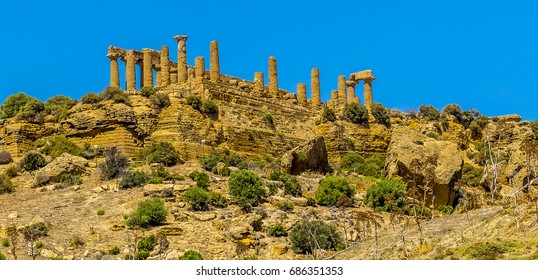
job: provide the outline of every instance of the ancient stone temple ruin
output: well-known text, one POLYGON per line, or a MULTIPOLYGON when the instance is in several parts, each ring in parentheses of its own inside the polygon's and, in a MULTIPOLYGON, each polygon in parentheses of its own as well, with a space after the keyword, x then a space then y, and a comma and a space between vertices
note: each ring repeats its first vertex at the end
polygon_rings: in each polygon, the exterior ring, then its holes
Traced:
MULTIPOLYGON (((156 87, 160 90, 181 97, 193 94, 199 95, 205 99, 212 99, 231 98, 235 95, 257 99, 280 106, 289 107, 297 110, 317 113, 323 106, 320 89, 320 72, 318 68, 313 68, 311 72, 310 93, 310 100, 307 96, 307 83, 299 83, 295 94, 279 88, 278 83, 277 61, 275 57, 268 57, 268 84, 266 85, 263 72, 255 72, 253 82, 225 75, 220 73, 220 61, 217 41, 210 42, 210 70, 205 70, 205 57, 196 57, 194 66, 187 65, 187 36, 177 35, 173 37, 177 42, 178 61, 174 62, 169 59, 169 46, 163 46, 160 51, 145 48, 141 51, 133 50, 127 50, 112 46, 108 48, 108 57, 110 61, 110 86, 120 88, 120 72, 118 58, 125 63, 125 85, 123 89, 130 94, 137 94, 140 87, 151 86, 156 87), (139 81, 137 81, 136 67, 139 67, 139 81)), ((337 90, 331 91, 331 98, 325 105, 336 110, 342 108, 346 104, 354 102, 360 103, 361 99, 356 97, 355 86, 362 81, 364 85, 364 104, 367 108, 373 103, 372 83, 375 79, 370 69, 350 74, 348 81, 344 75, 338 76, 337 83, 337 90)))

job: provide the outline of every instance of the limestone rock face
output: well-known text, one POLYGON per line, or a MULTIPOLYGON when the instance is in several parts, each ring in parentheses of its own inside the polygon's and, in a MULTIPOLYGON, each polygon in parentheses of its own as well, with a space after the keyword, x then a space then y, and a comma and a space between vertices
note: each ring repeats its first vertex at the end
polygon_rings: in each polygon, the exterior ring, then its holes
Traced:
MULTIPOLYGON (((444 141, 440 141, 427 137, 412 129, 400 127, 395 127, 392 132, 392 138, 388 148, 387 157, 386 170, 389 177, 396 176, 400 176, 406 181, 411 182, 415 181, 418 186, 424 186, 428 185, 433 191, 435 205, 448 204, 452 204, 457 192, 454 187, 455 182, 460 178, 463 165, 463 155, 455 143, 444 141)), ((413 191, 417 197, 423 195, 422 191, 418 189, 408 189, 408 194, 413 195, 413 191)), ((409 188, 413 188, 413 184, 409 183, 409 188)), ((431 202, 431 194, 427 199, 431 202)))
POLYGON ((51 162, 41 169, 36 172, 36 178, 42 177, 42 182, 60 182, 60 179, 63 174, 67 174, 80 175, 86 172, 86 166, 88 165, 88 161, 86 159, 66 153, 65 153, 60 156, 56 158, 51 162))
POLYGON ((327 152, 323 136, 319 136, 303 144, 298 146, 284 154, 282 158, 282 167, 285 172, 294 175, 298 175, 303 172, 308 170, 321 173, 323 174, 330 171, 327 152))

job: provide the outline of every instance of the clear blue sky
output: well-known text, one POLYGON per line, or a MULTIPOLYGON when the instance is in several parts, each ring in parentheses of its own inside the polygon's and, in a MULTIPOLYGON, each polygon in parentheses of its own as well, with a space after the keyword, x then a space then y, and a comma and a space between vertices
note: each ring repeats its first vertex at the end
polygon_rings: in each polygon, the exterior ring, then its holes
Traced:
MULTIPOLYGON (((306 81, 309 92, 311 67, 320 67, 322 99, 326 100, 337 86, 337 76, 371 68, 378 79, 373 83, 374 100, 390 108, 406 110, 426 103, 441 108, 450 103, 459 103, 463 109, 476 108, 488 116, 517 113, 527 120, 538 120, 538 1, 371 1, 122 1, 87 1, 4 1, 0 10, 1 41, 0 102, 12 94, 21 91, 44 100, 58 94, 79 98, 87 92, 100 92, 109 82, 109 61, 106 55, 108 45, 140 50, 144 47, 159 49, 163 45, 169 45, 172 61, 177 59, 176 46, 172 36, 178 34, 188 35, 187 48, 188 64, 193 65, 195 56, 204 56, 209 64, 209 41, 219 40, 221 73, 252 80, 255 71, 267 72, 267 57, 277 56, 280 87, 295 93, 297 83, 306 81)), ((123 77, 123 63, 119 62, 123 77)))

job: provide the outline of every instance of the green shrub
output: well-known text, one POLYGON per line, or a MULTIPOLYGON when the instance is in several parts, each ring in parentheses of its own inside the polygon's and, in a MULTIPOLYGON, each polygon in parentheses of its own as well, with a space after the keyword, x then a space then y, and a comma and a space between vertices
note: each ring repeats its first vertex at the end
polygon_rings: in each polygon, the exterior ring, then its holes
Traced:
POLYGON ((426 134, 426 136, 432 138, 436 140, 441 140, 441 138, 437 133, 430 131, 429 130, 426 134))
POLYGON ((156 143, 153 143, 148 147, 142 150, 137 153, 137 158, 144 160, 148 163, 160 163, 166 166, 172 166, 180 161, 179 154, 175 148, 170 143, 166 142, 160 142, 156 143))
POLYGON ((17 165, 11 165, 6 169, 5 174, 8 178, 13 178, 17 176, 20 171, 20 167, 17 165))
POLYGON ((406 184, 398 179, 381 179, 373 185, 367 189, 364 202, 368 205, 374 208, 379 211, 385 211, 390 212, 395 208, 399 208, 403 209, 406 203, 405 199, 406 189, 406 184))
POLYGON ((157 93, 155 94, 150 96, 149 98, 150 104, 151 102, 151 107, 159 112, 163 109, 171 105, 170 99, 168 95, 163 93, 157 93))
POLYGON ((0 174, 0 194, 13 192, 15 188, 14 187, 10 179, 4 174, 0 174))
POLYGON ((2 246, 5 247, 9 247, 10 245, 10 240, 8 239, 3 239, 2 242, 2 246))
POLYGON ((479 186, 483 176, 483 169, 479 168, 475 168, 475 167, 467 163, 465 163, 462 170, 462 176, 461 178, 462 182, 469 186, 473 187, 477 187, 479 186))
POLYGON ((150 255, 150 252, 155 248, 156 244, 156 239, 154 235, 150 235, 138 241, 137 247, 137 251, 136 255, 134 259, 137 260, 143 260, 147 259, 150 255))
POLYGON ((436 209, 440 212, 447 214, 449 214, 453 213, 454 209, 452 206, 448 205, 449 206, 445 205, 439 205, 436 209))
POLYGON ((213 206, 221 208, 225 208, 228 204, 228 202, 226 198, 220 193, 216 192, 210 192, 209 194, 209 198, 208 203, 213 206))
POLYGON ((113 246, 115 247, 110 248, 108 252, 111 255, 118 255, 120 252, 120 248, 117 246, 113 246))
POLYGON ((471 131, 471 137, 474 139, 478 139, 482 137, 482 131, 487 125, 490 119, 484 116, 480 116, 472 121, 469 126, 469 128, 471 131))
POLYGON ((183 256, 179 257, 179 260, 203 260, 202 254, 198 252, 193 250, 189 250, 185 252, 183 256))
POLYGON ((276 208, 282 211, 289 212, 293 210, 294 208, 294 204, 289 201, 277 201, 273 203, 273 204, 276 208))
POLYGON ((268 229, 268 235, 271 236, 278 237, 287 236, 287 232, 285 228, 280 224, 275 224, 268 229))
POLYGON ((105 159, 104 163, 100 164, 99 167, 101 171, 101 177, 106 180, 110 180, 119 176, 124 172, 128 165, 128 161, 127 157, 123 155, 118 148, 114 147, 108 147, 104 153, 105 159))
POLYGON ((182 196, 182 200, 190 204, 192 209, 193 210, 198 211, 207 210, 208 208, 210 193, 205 189, 198 187, 190 187, 182 196))
POLYGON ((368 122, 368 109, 365 107, 357 103, 355 103, 345 104, 343 114, 346 119, 354 123, 359 124, 364 124, 368 122))
POLYGON ((150 178, 146 172, 142 171, 138 171, 132 172, 128 171, 123 174, 122 179, 118 185, 122 188, 128 188, 139 187, 147 183, 150 179, 150 178))
POLYGON ((102 96, 99 95, 93 92, 89 92, 91 93, 88 93, 81 98, 81 102, 84 104, 96 104, 102 101, 103 100, 102 96))
POLYGON ((152 95, 156 94, 157 91, 156 90, 153 86, 145 86, 141 88, 139 94, 145 97, 150 97, 152 95))
POLYGON ((274 126, 274 121, 272 116, 269 112, 265 112, 263 116, 263 119, 267 125, 272 126, 274 126))
POLYGON ((222 153, 215 152, 217 153, 211 153, 205 156, 200 159, 200 163, 205 170, 212 171, 213 173, 217 173, 217 164, 220 162, 224 163, 226 167, 234 166, 240 169, 247 169, 249 164, 236 154, 229 152, 231 151, 226 151, 222 153))
POLYGON ((445 106, 443 110, 445 113, 453 116, 456 117, 456 118, 458 122, 461 121, 461 120, 463 116, 462 110, 460 106, 456 104, 449 104, 445 106))
POLYGON ((515 249, 512 248, 515 247, 516 243, 512 241, 495 241, 493 242, 475 243, 466 250, 466 253, 475 259, 480 260, 493 260, 502 259, 503 254, 504 254, 515 249))
POLYGON ((322 181, 320 185, 316 188, 315 192, 315 196, 316 200, 319 205, 336 205, 340 196, 344 195, 351 199, 354 193, 354 186, 349 183, 346 178, 337 176, 326 176, 322 181))
POLYGON ((361 168, 365 165, 365 160, 361 155, 353 153, 349 153, 341 157, 340 162, 340 167, 345 170, 348 171, 356 171, 361 168))
POLYGON ((0 165, 7 164, 13 162, 13 159, 11 155, 8 151, 3 150, 1 151, 0 152, 0 165))
POLYGON ((5 99, 3 104, 0 108, 1 117, 4 119, 10 118, 15 116, 21 109, 24 106, 30 101, 36 99, 34 98, 29 96, 24 93, 20 92, 21 93, 14 94, 10 96, 5 99))
POLYGON ((440 116, 440 112, 434 107, 430 105, 421 105, 419 108, 419 113, 418 115, 430 121, 434 121, 438 120, 440 116))
POLYGON ((0 253, 0 260, 6 260, 6 255, 1 252, 0 253))
POLYGON ((40 237, 47 236, 48 234, 49 229, 47 225, 43 222, 38 222, 24 227, 23 232, 25 239, 29 240, 31 239, 35 240, 35 239, 40 237))
POLYGON ((35 99, 33 99, 29 101, 22 107, 20 109, 16 116, 18 120, 24 120, 30 122, 36 122, 41 123, 43 118, 43 112, 45 108, 43 102, 40 102, 42 101, 35 99))
POLYGON ((97 211, 97 215, 99 216, 103 216, 105 214, 105 210, 104 209, 100 209, 97 211))
POLYGON ((204 100, 201 107, 201 111, 206 114, 213 114, 218 113, 218 107, 214 101, 210 100, 204 100))
POLYGON ((201 97, 196 95, 192 95, 187 97, 187 104, 193 108, 197 110, 201 110, 202 105, 203 103, 201 97))
POLYGON ((366 176, 370 176, 374 177, 379 178, 383 176, 385 163, 386 159, 386 155, 384 154, 373 154, 366 158, 365 161, 365 165, 359 171, 359 173, 366 176))
POLYGON ((375 119, 377 123, 390 127, 391 123, 390 122, 390 117, 389 110, 379 103, 373 103, 370 108, 371 112, 375 119))
POLYGON ((194 171, 189 174, 189 178, 190 178, 196 182, 196 186, 203 189, 207 190, 207 189, 209 185, 209 177, 205 172, 199 171, 194 171))
POLYGON ((294 196, 299 197, 302 195, 302 191, 297 179, 296 176, 291 175, 280 171, 274 171, 269 175, 268 179, 281 181, 284 185, 284 193, 287 194, 294 196))
POLYGON ((310 253, 319 247, 324 250, 336 249, 342 245, 342 238, 334 225, 328 224, 320 220, 316 220, 314 221, 306 221, 300 222, 294 225, 289 233, 289 237, 292 244, 292 249, 295 253, 302 254, 310 253))
POLYGON ((151 176, 154 177, 160 177, 166 179, 167 179, 171 176, 167 169, 162 165, 157 165, 159 166, 152 167, 151 170, 151 176))
POLYGON ((148 227, 154 225, 158 225, 166 221, 166 217, 167 211, 163 201, 158 198, 152 198, 139 203, 137 209, 131 214, 127 216, 126 224, 131 228, 136 227, 148 227))
POLYGON ((529 124, 530 126, 534 136, 534 138, 538 140, 538 121, 533 121, 529 124))
POLYGON ((79 185, 82 184, 82 180, 80 176, 78 175, 73 174, 69 173, 65 173, 61 175, 60 180, 61 185, 65 187, 71 186, 77 184, 79 185))
POLYGON ((82 247, 85 243, 79 236, 75 236, 71 239, 70 243, 71 247, 75 248, 82 247))
POLYGON ((47 165, 47 163, 44 157, 40 154, 36 152, 31 151, 31 152, 26 153, 24 157, 21 162, 21 168, 28 171, 34 171, 39 169, 47 165))
POLYGON ((327 107, 324 107, 322 114, 322 118, 326 121, 332 122, 336 121, 336 116, 334 112, 331 108, 327 107))
POLYGON ((64 96, 58 95, 60 96, 55 96, 47 99, 44 105, 44 110, 45 114, 54 116, 56 119, 58 121, 68 116, 68 112, 73 106, 77 104, 77 101, 72 99, 68 96, 64 96))
POLYGON ((104 89, 104 91, 100 93, 100 97, 104 100, 112 100, 116 103, 122 103, 130 106, 130 102, 127 94, 122 91, 121 89, 115 87, 111 87, 109 86, 104 89))
POLYGON ((255 206, 263 200, 265 196, 265 190, 263 185, 263 181, 259 175, 251 171, 246 170, 242 170, 237 172, 232 173, 230 177, 228 182, 230 190, 230 193, 234 199, 243 209, 248 210, 251 206, 255 206))
POLYGON ((68 139, 63 135, 56 135, 51 137, 45 141, 43 147, 42 145, 41 152, 44 154, 49 155, 53 158, 59 157, 64 153, 68 153, 76 156, 83 157, 84 153, 81 148, 68 139))
POLYGON ((150 184, 163 184, 164 180, 162 177, 153 177, 151 178, 145 183, 150 184))

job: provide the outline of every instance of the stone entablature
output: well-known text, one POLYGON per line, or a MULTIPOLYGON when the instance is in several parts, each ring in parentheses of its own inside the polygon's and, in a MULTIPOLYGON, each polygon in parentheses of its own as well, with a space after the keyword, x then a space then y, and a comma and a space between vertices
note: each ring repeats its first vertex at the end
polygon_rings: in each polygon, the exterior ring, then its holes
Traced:
MULTIPOLYGON (((120 88, 119 66, 118 58, 125 62, 125 90, 130 94, 136 94, 138 89, 145 86, 155 86, 159 90, 170 93, 177 93, 181 96, 192 93, 202 95, 203 99, 208 97, 206 90, 215 90, 217 84, 224 85, 225 91, 255 98, 261 98, 264 102, 280 104, 289 103, 291 107, 304 107, 306 111, 317 112, 323 107, 320 90, 319 69, 314 67, 311 72, 311 99, 307 98, 306 83, 297 83, 297 94, 288 92, 278 87, 278 77, 276 57, 268 57, 268 85, 265 84, 263 72, 255 72, 253 82, 234 77, 223 75, 220 71, 220 61, 217 41, 210 42, 210 69, 206 71, 204 57, 196 57, 194 66, 187 65, 187 36, 177 35, 173 37, 177 41, 178 61, 173 63, 169 58, 169 50, 167 46, 163 46, 160 51, 145 48, 141 51, 121 49, 113 46, 109 47, 107 56, 110 60, 110 86, 120 88), (139 82, 137 84, 136 69, 137 64, 140 68, 139 82), (156 78, 154 82, 154 71, 156 78)), ((356 97, 355 86, 362 81, 364 82, 364 105, 370 107, 373 101, 372 84, 374 78, 371 69, 350 74, 348 81, 344 75, 338 76, 338 87, 331 95, 331 100, 327 101, 326 106, 336 109, 340 109, 346 104, 354 102, 360 103, 361 99, 356 97)))

